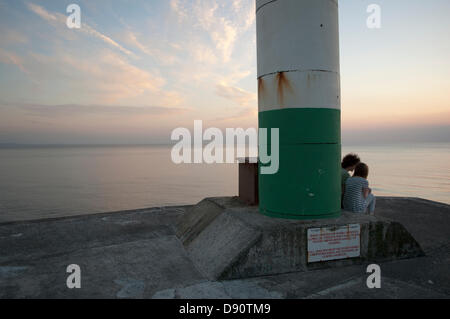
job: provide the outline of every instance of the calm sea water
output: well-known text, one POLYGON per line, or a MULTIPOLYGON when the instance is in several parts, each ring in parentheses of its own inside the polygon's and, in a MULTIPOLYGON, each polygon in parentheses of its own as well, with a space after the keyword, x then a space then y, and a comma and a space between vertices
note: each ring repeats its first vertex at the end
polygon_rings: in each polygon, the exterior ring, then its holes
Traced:
MULTIPOLYGON (((170 159, 170 146, 90 146, 88 147, 32 147, 4 148, 0 149, 0 221, 23 220, 103 212, 159 206, 193 204, 206 197, 236 195, 238 191, 238 165, 221 164, 213 165, 174 165, 170 159)), ((419 144, 415 145, 365 146, 343 147, 343 153, 357 152, 370 167, 369 181, 376 195, 408 196, 425 198, 450 204, 450 144, 419 144)))

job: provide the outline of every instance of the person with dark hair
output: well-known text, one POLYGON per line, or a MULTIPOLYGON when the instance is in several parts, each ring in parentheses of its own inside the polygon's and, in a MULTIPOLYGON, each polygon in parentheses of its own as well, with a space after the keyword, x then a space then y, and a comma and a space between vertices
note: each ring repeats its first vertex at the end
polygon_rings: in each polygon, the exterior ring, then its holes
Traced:
POLYGON ((372 215, 374 214, 375 208, 376 199, 369 187, 369 183, 367 179, 369 172, 368 166, 364 163, 359 163, 355 168, 353 176, 347 179, 345 186, 345 191, 343 201, 343 208, 348 211, 356 213, 364 213, 368 212, 372 215))
POLYGON ((341 165, 341 186, 342 198, 343 198, 345 191, 345 186, 346 180, 351 177, 350 176, 349 172, 353 172, 355 169, 356 165, 360 163, 360 159, 358 155, 351 153, 352 154, 347 154, 343 159, 341 165))

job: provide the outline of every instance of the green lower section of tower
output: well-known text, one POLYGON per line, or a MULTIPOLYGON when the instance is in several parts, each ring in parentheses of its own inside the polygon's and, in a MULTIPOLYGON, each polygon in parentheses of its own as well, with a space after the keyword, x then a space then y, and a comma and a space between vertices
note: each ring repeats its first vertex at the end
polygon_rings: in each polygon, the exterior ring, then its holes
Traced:
MULTIPOLYGON (((279 168, 277 173, 271 175, 259 174, 259 189, 260 209, 261 213, 272 217, 296 219, 314 219, 338 217, 341 212, 341 194, 340 171, 341 150, 340 137, 340 111, 333 109, 287 109, 263 112, 259 113, 260 128, 280 128, 279 168)), ((271 148, 269 141, 269 153, 271 148)), ((260 162, 260 166, 266 165, 260 162)))
POLYGON ((340 110, 323 108, 293 108, 289 109, 284 109, 259 112, 259 128, 280 128, 280 144, 315 144, 332 143, 341 144, 341 114, 340 110))

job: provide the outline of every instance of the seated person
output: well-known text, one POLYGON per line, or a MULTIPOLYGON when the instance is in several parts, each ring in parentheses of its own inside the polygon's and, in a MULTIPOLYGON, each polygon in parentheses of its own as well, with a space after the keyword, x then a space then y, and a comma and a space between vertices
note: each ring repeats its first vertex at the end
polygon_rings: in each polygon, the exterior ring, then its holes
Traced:
POLYGON ((345 190, 345 186, 346 180, 351 177, 350 176, 349 172, 353 172, 355 169, 356 165, 360 163, 360 159, 358 155, 352 153, 347 155, 343 158, 341 165, 341 182, 342 200, 344 195, 345 190))
POLYGON ((343 208, 348 211, 356 213, 364 213, 368 212, 372 215, 374 215, 376 199, 369 187, 369 183, 367 179, 369 173, 369 169, 367 165, 363 163, 359 163, 355 168, 354 175, 346 180, 344 197, 343 202, 343 208))

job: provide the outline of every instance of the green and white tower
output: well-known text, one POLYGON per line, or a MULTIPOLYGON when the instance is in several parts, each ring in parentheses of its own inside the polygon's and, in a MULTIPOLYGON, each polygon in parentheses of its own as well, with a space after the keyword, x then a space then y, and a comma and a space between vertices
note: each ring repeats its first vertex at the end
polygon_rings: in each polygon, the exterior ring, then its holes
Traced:
POLYGON ((338 0, 256 0, 259 113, 259 128, 279 128, 280 140, 280 166, 277 174, 259 176, 260 213, 275 217, 301 219, 311 219, 333 217, 340 215, 340 202, 341 192, 340 179, 341 133, 339 45, 338 0))

